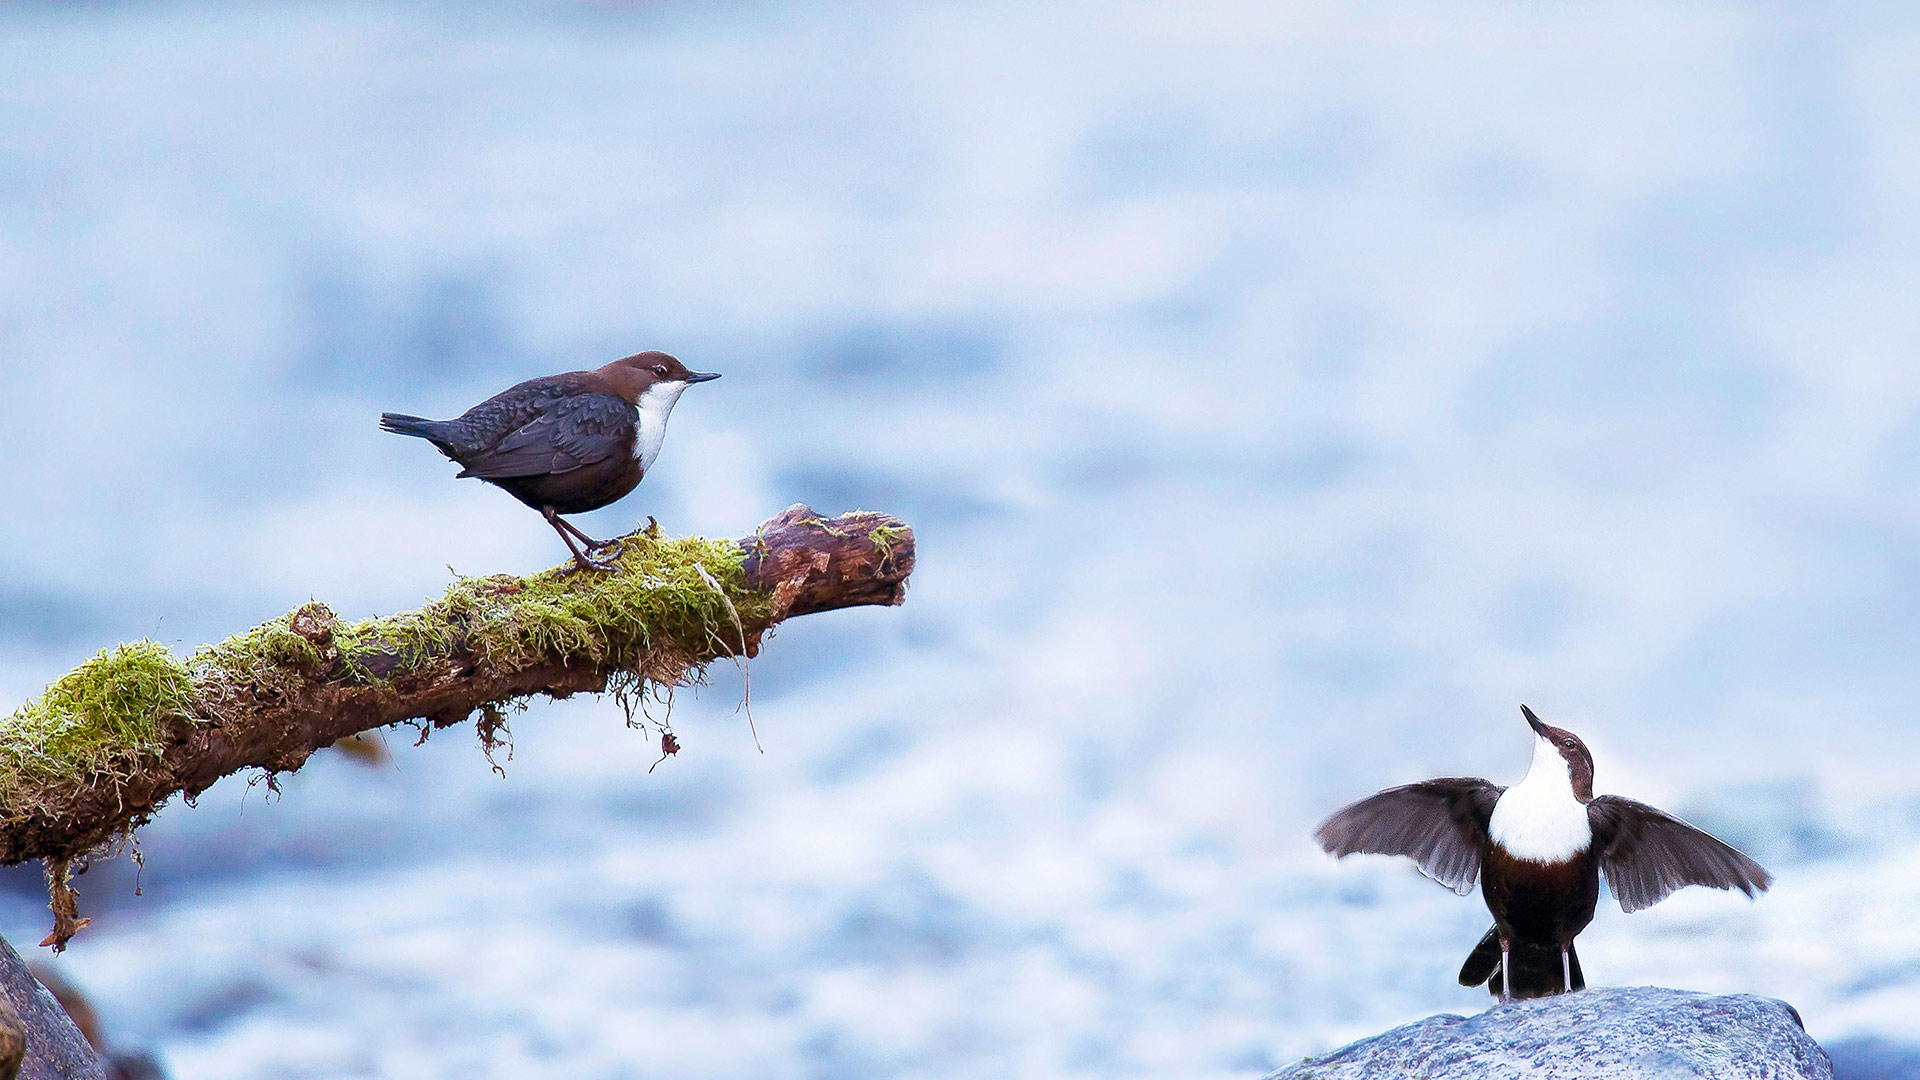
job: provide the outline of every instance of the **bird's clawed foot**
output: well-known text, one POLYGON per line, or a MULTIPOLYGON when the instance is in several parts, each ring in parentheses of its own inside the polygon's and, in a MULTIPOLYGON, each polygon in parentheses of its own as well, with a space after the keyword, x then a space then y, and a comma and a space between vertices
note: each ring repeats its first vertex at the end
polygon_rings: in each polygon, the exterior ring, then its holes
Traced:
POLYGON ((618 560, 624 550, 623 538, 619 537, 612 537, 606 540, 589 542, 585 546, 585 550, 590 553, 610 552, 605 556, 609 560, 618 560))
POLYGON ((598 559, 581 552, 574 552, 575 565, 559 567, 556 573, 563 578, 578 572, 616 572, 620 569, 615 559, 618 555, 605 559, 598 559))

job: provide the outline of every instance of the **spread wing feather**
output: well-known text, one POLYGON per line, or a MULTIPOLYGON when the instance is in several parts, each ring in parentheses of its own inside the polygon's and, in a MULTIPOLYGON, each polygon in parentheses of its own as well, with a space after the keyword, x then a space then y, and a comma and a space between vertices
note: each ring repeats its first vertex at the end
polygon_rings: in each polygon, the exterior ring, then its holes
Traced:
POLYGON ((1609 886, 1624 911, 1631 912, 1646 908, 1685 886, 1696 885, 1739 890, 1749 897, 1770 887, 1772 876, 1754 861, 1714 837, 1652 806, 1617 796, 1602 796, 1589 803, 1588 812, 1594 835, 1594 845, 1609 886))
POLYGON ((491 445, 464 452, 458 458, 464 467, 460 475, 496 479, 563 473, 630 451, 635 434, 636 407, 612 394, 591 393, 549 398, 538 411, 491 445))
POLYGON ((1462 895, 1469 893, 1478 879, 1490 816, 1504 788, 1478 778, 1442 778, 1385 790, 1334 813, 1313 834, 1324 850, 1338 857, 1356 853, 1399 855, 1413 859, 1423 873, 1462 895))

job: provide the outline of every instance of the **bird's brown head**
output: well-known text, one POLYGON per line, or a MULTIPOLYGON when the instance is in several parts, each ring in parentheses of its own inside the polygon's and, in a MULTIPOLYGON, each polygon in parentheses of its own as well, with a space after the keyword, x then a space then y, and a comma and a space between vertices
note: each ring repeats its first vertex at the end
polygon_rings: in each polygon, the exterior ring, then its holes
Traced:
POLYGON ((1521 710, 1526 721, 1534 732, 1539 743, 1536 748, 1536 760, 1549 749, 1556 753, 1565 763, 1573 790, 1577 798, 1583 802, 1592 801, 1594 769, 1591 754, 1582 740, 1571 732, 1564 729, 1545 724, 1523 703, 1521 710))
POLYGON ((598 369, 615 393, 629 401, 637 403, 655 385, 671 390, 673 398, 688 385, 719 378, 720 374, 691 371, 675 357, 661 351, 647 351, 616 360, 598 369))

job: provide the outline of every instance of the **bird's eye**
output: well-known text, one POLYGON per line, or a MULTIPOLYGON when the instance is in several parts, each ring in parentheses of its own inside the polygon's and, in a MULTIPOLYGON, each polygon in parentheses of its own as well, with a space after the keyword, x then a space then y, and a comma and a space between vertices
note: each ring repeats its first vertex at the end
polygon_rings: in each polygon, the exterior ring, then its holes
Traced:
POLYGON ((1569 749, 1574 748, 1576 744, 1575 739, 1569 738, 1563 741, 1563 746, 1569 749))
POLYGON ((663 365, 657 365, 652 369, 656 375, 660 377, 665 377, 668 372, 667 368, 663 365))

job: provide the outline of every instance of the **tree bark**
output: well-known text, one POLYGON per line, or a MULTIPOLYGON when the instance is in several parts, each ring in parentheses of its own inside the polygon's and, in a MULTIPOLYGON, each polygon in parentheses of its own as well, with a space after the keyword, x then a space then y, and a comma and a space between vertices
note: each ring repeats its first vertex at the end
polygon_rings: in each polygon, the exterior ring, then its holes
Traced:
MULTIPOLYGON (((191 680, 190 706, 159 719, 158 738, 82 775, 44 780, 34 791, 13 793, 0 835, 0 863, 46 859, 57 922, 47 943, 59 948, 81 924, 65 882, 68 864, 127 835, 177 792, 191 798, 225 775, 256 767, 272 774, 299 768, 313 752, 354 733, 405 722, 440 728, 479 714, 482 738, 490 744, 503 708, 538 694, 561 699, 582 691, 632 693, 648 682, 683 685, 715 658, 756 654, 767 631, 790 616, 854 606, 900 604, 914 563, 913 532, 892 516, 859 512, 828 520, 797 504, 733 545, 664 540, 644 531, 627 535, 621 569, 605 574, 506 576, 457 582, 444 599, 417 612, 343 625, 324 604, 314 603, 196 655, 180 667, 191 680)), ((18 732, 0 725, 0 748, 18 732)))

